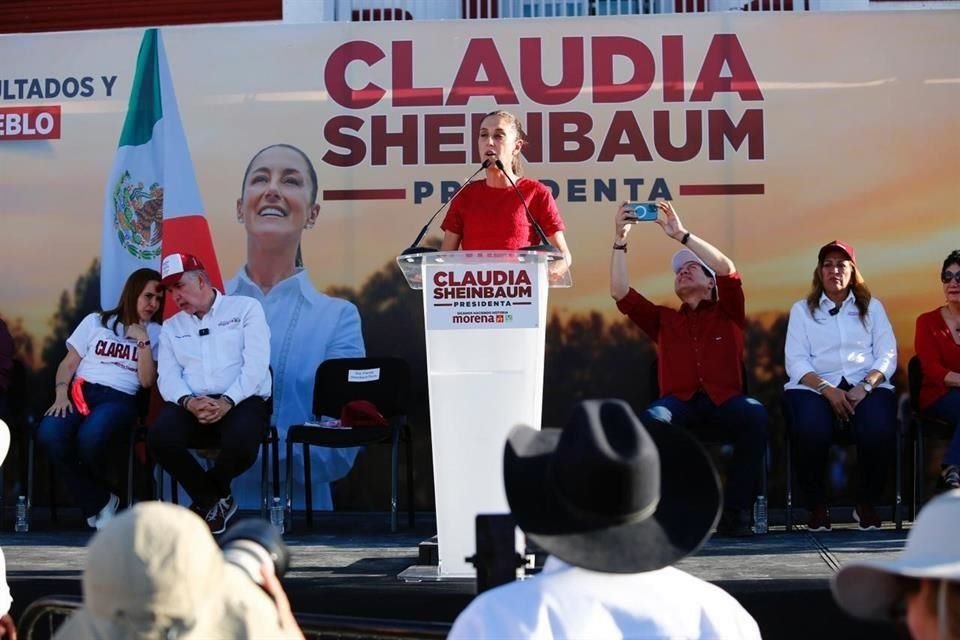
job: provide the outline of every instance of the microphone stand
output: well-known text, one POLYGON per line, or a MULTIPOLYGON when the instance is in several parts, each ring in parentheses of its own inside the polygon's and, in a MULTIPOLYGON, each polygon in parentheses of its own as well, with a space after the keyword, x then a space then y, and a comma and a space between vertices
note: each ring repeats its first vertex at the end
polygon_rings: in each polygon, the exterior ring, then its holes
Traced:
POLYGON ((401 256, 438 251, 435 248, 418 246, 425 235, 429 227, 440 212, 451 203, 476 175, 490 166, 492 160, 486 159, 477 170, 470 175, 467 179, 462 182, 460 186, 450 199, 443 203, 429 219, 423 227, 412 244, 401 252, 401 256))
POLYGON ((517 186, 506 170, 502 162, 497 158, 495 165, 507 179, 517 195, 526 213, 528 219, 535 230, 540 240, 540 244, 523 247, 519 250, 528 251, 545 252, 559 255, 560 252, 558 248, 550 244, 542 228, 532 215, 522 194, 517 186))

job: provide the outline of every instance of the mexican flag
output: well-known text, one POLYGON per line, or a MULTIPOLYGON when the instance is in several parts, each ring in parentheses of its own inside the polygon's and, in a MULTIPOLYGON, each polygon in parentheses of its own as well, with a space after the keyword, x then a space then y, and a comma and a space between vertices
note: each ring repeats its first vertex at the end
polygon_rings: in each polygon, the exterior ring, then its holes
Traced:
MULTIPOLYGON (((214 286, 222 290, 222 279, 208 225, 205 217, 179 112, 161 35, 157 28, 145 31, 139 51, 127 113, 111 173, 106 186, 104 200, 101 263, 101 304, 104 309, 116 307, 126 278, 137 268, 148 267, 159 270, 162 257, 175 252, 189 253, 198 257, 208 271, 214 286)), ((177 310, 167 303, 165 317, 177 310)))

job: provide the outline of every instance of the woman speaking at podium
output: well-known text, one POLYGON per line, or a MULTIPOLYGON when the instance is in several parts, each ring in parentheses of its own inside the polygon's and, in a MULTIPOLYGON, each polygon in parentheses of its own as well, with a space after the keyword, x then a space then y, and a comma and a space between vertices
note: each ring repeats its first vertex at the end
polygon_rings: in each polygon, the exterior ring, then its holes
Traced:
POLYGON ((485 179, 472 182, 466 186, 453 201, 441 227, 445 232, 440 251, 469 250, 515 250, 544 243, 531 219, 540 226, 547 241, 563 255, 563 265, 569 268, 572 258, 563 234, 565 226, 550 190, 540 182, 522 176, 521 151, 525 141, 525 134, 518 116, 506 111, 495 111, 486 115, 481 123, 477 144, 485 169, 485 179))

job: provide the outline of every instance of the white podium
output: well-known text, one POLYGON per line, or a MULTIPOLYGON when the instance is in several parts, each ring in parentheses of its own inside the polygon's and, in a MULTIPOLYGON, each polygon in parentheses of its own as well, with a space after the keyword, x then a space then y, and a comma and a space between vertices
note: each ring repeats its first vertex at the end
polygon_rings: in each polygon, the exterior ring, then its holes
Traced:
POLYGON ((396 260, 412 289, 423 289, 428 379, 439 554, 437 578, 474 578, 475 568, 465 560, 475 552, 475 518, 478 513, 509 513, 502 477, 503 448, 510 428, 521 423, 540 429, 541 418, 547 297, 549 287, 569 287, 573 283, 560 255, 524 250, 518 251, 429 252, 399 256, 396 260))

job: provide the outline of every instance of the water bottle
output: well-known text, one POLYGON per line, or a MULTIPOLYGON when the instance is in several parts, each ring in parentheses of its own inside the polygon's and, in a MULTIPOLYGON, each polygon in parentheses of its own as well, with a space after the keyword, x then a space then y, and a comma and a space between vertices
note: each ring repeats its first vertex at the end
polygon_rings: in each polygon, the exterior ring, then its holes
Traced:
POLYGON ((272 503, 270 510, 270 522, 282 535, 284 532, 285 513, 280 497, 274 497, 272 503))
POLYGON ((754 524, 753 531, 757 534, 766 534, 768 530, 767 501, 766 496, 760 495, 756 499, 754 507, 754 524))
POLYGON ((16 505, 15 530, 17 532, 29 532, 29 525, 27 504, 25 496, 20 495, 16 505))

